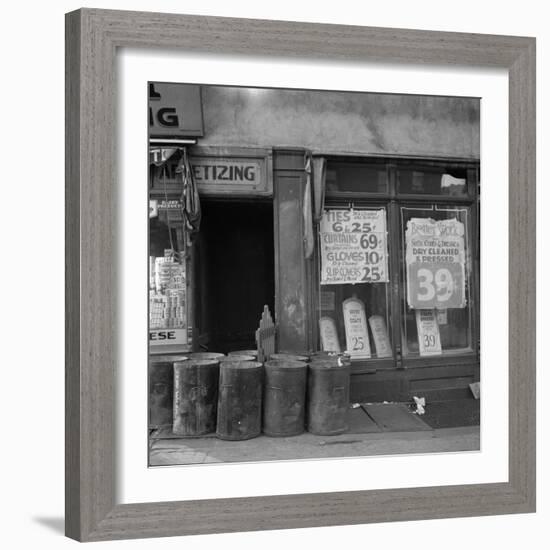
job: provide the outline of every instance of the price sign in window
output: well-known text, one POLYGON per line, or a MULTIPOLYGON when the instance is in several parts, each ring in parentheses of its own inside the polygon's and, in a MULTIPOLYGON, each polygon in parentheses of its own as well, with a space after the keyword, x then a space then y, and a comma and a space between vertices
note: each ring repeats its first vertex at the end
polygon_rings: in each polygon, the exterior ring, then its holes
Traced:
POLYGON ((471 255, 468 238, 469 207, 437 206, 411 206, 401 206, 402 243, 400 252, 403 266, 401 280, 405 288, 403 295, 403 347, 405 355, 437 355, 449 352, 464 352, 472 349, 471 320, 471 255))
POLYGON ((320 284, 318 309, 319 315, 320 347, 326 351, 345 350, 356 360, 392 358, 393 354, 390 336, 391 325, 389 313, 390 300, 386 209, 378 207, 366 209, 326 209, 319 228, 320 284))
POLYGON ((388 282, 386 213, 384 209, 329 209, 324 212, 320 225, 321 285, 351 283, 351 284, 388 282))
POLYGON ((451 308, 462 308, 466 306, 465 291, 465 265, 464 224, 456 219, 441 220, 437 221, 431 218, 412 218, 407 222, 406 236, 407 294, 409 307, 416 309, 451 308))

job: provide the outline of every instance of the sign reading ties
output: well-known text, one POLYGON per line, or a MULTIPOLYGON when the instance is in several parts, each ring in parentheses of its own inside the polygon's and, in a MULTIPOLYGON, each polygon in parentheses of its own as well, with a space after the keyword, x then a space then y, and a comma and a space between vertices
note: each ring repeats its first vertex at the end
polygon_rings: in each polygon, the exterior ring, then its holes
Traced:
POLYGON ((455 219, 436 221, 430 218, 412 218, 407 222, 406 237, 407 295, 409 308, 418 309, 433 309, 462 308, 466 307, 465 288, 465 259, 464 224, 455 219))
POLYGON ((384 209, 368 210, 354 210, 331 209, 324 211, 320 226, 321 254, 321 284, 348 284, 388 282, 386 214, 384 209))
POLYGON ((346 350, 352 358, 362 359, 371 357, 371 353, 368 332, 364 303, 359 298, 350 298, 343 301, 343 311, 346 340, 346 350))

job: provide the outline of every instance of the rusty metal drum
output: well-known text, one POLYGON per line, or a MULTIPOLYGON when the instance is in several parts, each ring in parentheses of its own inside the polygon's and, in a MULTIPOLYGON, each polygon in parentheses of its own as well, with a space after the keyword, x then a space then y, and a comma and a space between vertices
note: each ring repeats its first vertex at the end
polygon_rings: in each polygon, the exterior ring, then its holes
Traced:
POLYGON ((306 397, 307 363, 283 359, 281 360, 270 360, 265 365, 263 407, 263 430, 266 435, 274 437, 299 435, 305 430, 305 413, 306 397))
POLYGON ((219 391, 216 434, 221 440, 245 440, 259 436, 261 432, 262 400, 263 365, 255 361, 233 361, 220 363, 219 391))
POLYGON ((216 421, 218 394, 219 364, 217 359, 190 359, 186 361, 179 361, 174 363, 173 433, 183 437, 194 437, 214 432, 216 428, 216 421))
POLYGON ((269 359, 272 360, 282 360, 293 361, 308 362, 308 356, 300 354, 295 354, 288 352, 282 352, 280 353, 276 353, 271 355, 269 359))
POLYGON ((222 353, 210 352, 194 352, 188 355, 190 359, 199 360, 218 360, 226 356, 222 353))
POLYGON ((230 362, 247 361, 254 361, 255 357, 251 355, 239 354, 232 354, 234 355, 229 355, 225 357, 220 358, 220 363, 230 362))
POLYGON ((187 356, 177 355, 149 356, 148 375, 148 424, 149 428, 172 428, 173 418, 173 391, 174 387, 173 378, 173 365, 175 361, 183 361, 187 360, 187 356))
POLYGON ((255 360, 258 356, 258 352, 257 350, 249 349, 251 350, 247 350, 231 351, 227 353, 228 357, 236 355, 241 355, 252 356, 255 360))
POLYGON ((331 360, 310 363, 308 377, 308 397, 307 428, 309 432, 318 435, 334 435, 343 433, 348 430, 348 420, 350 385, 350 365, 340 366, 331 360))

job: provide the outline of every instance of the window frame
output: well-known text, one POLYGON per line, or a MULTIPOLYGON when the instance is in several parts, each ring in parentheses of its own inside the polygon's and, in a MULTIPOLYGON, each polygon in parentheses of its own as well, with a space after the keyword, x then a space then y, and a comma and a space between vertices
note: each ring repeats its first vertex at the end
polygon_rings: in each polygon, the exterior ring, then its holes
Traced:
MULTIPOLYGON (((369 157, 327 156, 327 169, 336 163, 367 165, 372 163, 385 165, 388 193, 357 192, 326 190, 324 208, 376 208, 385 207, 387 214, 388 244, 388 268, 390 274, 388 300, 389 315, 391 320, 391 331, 390 336, 393 354, 393 358, 353 360, 352 369, 353 374, 373 373, 378 371, 463 364, 479 361, 479 174, 479 161, 466 159, 369 157), (401 261, 399 255, 401 233, 400 207, 404 205, 410 206, 414 204, 465 207, 469 208, 467 245, 471 251, 471 281, 470 336, 473 349, 455 353, 451 352, 435 356, 404 356, 401 329, 403 318, 402 306, 406 290, 400 280, 401 261), (423 166, 432 168, 463 169, 466 173, 466 194, 461 196, 399 193, 397 172, 401 169, 414 169, 421 170, 423 166)), ((319 231, 316 227, 317 237, 313 258, 312 283, 313 310, 316 328, 313 332, 313 348, 319 350, 321 345, 318 324, 321 311, 317 309, 320 293, 320 268, 319 231)))

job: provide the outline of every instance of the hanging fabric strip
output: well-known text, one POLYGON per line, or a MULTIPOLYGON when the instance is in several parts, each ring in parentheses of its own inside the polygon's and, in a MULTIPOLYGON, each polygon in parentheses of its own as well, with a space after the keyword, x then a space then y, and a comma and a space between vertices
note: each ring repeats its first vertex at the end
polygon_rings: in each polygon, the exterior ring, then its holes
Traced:
POLYGON ((183 148, 177 171, 181 174, 183 185, 181 200, 185 224, 186 233, 189 237, 188 243, 190 244, 192 235, 199 231, 201 219, 201 208, 199 195, 192 168, 189 159, 187 149, 183 148))
POLYGON ((323 157, 314 157, 312 163, 313 161, 313 200, 314 206, 313 211, 314 220, 317 225, 320 221, 323 214, 325 193, 326 177, 326 159, 323 157))
POLYGON ((304 193, 303 208, 304 230, 304 255, 307 260, 312 256, 314 249, 314 236, 313 223, 311 190, 312 158, 310 153, 306 151, 304 160, 306 177, 306 183, 304 193))

